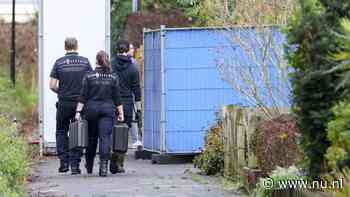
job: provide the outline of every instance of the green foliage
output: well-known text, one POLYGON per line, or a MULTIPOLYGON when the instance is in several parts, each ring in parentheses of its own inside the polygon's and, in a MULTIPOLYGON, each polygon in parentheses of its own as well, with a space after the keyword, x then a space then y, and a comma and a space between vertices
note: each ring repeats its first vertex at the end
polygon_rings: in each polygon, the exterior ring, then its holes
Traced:
MULTIPOLYGON (((301 132, 301 146, 307 157, 306 165, 311 177, 317 177, 323 172, 327 171, 324 164, 326 163, 324 156, 330 144, 327 138, 327 133, 326 128, 327 124, 334 116, 331 110, 333 105, 342 99, 342 90, 335 91, 340 78, 336 73, 323 74, 328 70, 333 68, 339 63, 330 56, 342 50, 342 42, 334 37, 334 32, 339 32, 341 28, 341 19, 335 9, 329 9, 329 5, 325 6, 323 1, 313 0, 300 0, 300 8, 288 26, 288 39, 289 43, 288 54, 288 60, 290 65, 293 69, 292 80, 293 93, 294 111, 297 117, 297 124, 301 132)), ((342 6, 341 3, 336 6, 342 6)))
POLYGON ((299 157, 299 153, 297 143, 297 138, 298 132, 295 121, 293 117, 289 115, 282 115, 278 117, 271 120, 263 121, 258 125, 257 130, 252 136, 250 143, 255 156, 257 157, 257 162, 259 167, 265 174, 269 173, 273 170, 278 166, 283 167, 288 167, 294 165, 298 162, 299 157))
POLYGON ((350 127, 349 123, 350 117, 350 102, 349 101, 345 102, 341 102, 333 108, 333 112, 335 115, 335 119, 329 122, 327 128, 328 132, 327 136, 332 145, 328 148, 326 156, 330 168, 335 171, 338 167, 342 168, 342 163, 346 162, 346 160, 350 160, 349 156, 350 154, 350 127))
POLYGON ((268 197, 272 196, 273 191, 276 190, 280 189, 278 184, 275 184, 281 181, 292 180, 301 180, 303 179, 299 171, 295 166, 290 166, 292 167, 286 168, 277 167, 271 174, 268 178, 261 178, 254 192, 256 197, 268 197), (272 185, 272 188, 268 188, 264 187, 266 182, 271 183, 276 183, 272 185))
MULTIPOLYGON (((185 13, 195 21, 195 26, 224 26, 229 21, 234 21, 234 16, 233 18, 232 12, 225 16, 225 11, 224 2, 221 0, 178 0, 178 3, 182 5, 185 13)), ((228 0, 229 5, 233 5, 233 4, 232 0, 228 0)))
POLYGON ((29 160, 28 153, 28 146, 24 138, 15 136, 15 127, 5 118, 0 116, 0 172, 0 196, 25 196, 25 190, 24 186, 26 177, 28 173, 29 160))
POLYGON ((177 0, 177 1, 180 5, 187 6, 193 6, 200 2, 202 0, 177 0))
POLYGON ((185 13, 190 17, 194 18, 196 26, 223 26, 246 25, 286 24, 286 21, 294 10, 297 4, 296 1, 284 0, 274 1, 274 3, 268 2, 265 0, 256 0, 254 1, 238 0, 178 0, 179 4, 185 5, 185 13))
POLYGON ((342 19, 341 22, 341 28, 339 34, 338 32, 334 32, 334 36, 341 41, 343 45, 343 49, 339 53, 332 55, 335 60, 340 62, 337 66, 325 72, 328 73, 339 73, 342 79, 339 83, 337 87, 337 91, 338 90, 342 88, 344 89, 344 94, 349 95, 350 79, 350 20, 348 19, 342 19))
POLYGON ((7 77, 3 75, 1 76, 0 77, 0 101, 1 99, 0 106, 0 111, 1 115, 5 116, 9 118, 13 118, 17 116, 22 116, 24 113, 23 109, 16 107, 20 103, 18 103, 17 99, 12 99, 15 98, 15 90, 12 85, 8 77, 6 78, 7 77))
POLYGON ((32 91, 26 88, 24 85, 23 81, 19 81, 16 85, 15 92, 15 97, 18 101, 21 107, 24 111, 26 115, 29 115, 32 111, 37 105, 38 99, 37 93, 36 91, 32 91))
POLYGON ((20 120, 30 115, 30 111, 36 105, 37 99, 36 95, 27 88, 24 87, 24 82, 19 81, 15 89, 9 79, 9 77, 0 72, 0 150, 0 196, 18 197, 25 196, 25 179, 27 175, 30 156, 27 141, 22 137, 16 136, 16 125, 11 122, 14 117, 20 120))
POLYGON ((224 8, 223 1, 221 0, 200 0, 202 1, 196 3, 191 9, 187 9, 186 11, 187 15, 194 17, 196 21, 196 25, 199 26, 223 26, 225 22, 223 19, 224 8))
POLYGON ((205 145, 203 153, 198 156, 194 159, 194 165, 200 169, 204 174, 209 175, 214 175, 219 173, 221 174, 223 173, 224 165, 224 154, 223 133, 223 129, 221 124, 219 122, 219 124, 211 128, 207 136, 205 145))
MULTIPOLYGON (((116 43, 119 39, 129 39, 128 33, 126 30, 128 18, 132 12, 132 1, 118 0, 113 0, 111 5, 112 9, 111 14, 111 37, 112 42, 111 44, 113 50, 116 43)), ((166 0, 142 0, 141 5, 141 14, 147 15, 148 11, 152 13, 155 10, 159 10, 163 12, 174 10, 178 9, 179 11, 186 8, 191 6, 183 1, 170 0, 172 1, 166 0)), ((159 17, 164 17, 163 15, 159 17)), ((142 32, 139 33, 142 35, 142 32)), ((114 53, 114 50, 111 52, 114 53)))
POLYGON ((178 1, 180 0, 170 0, 172 1, 166 0, 142 0, 142 10, 145 11, 149 11, 155 9, 162 9, 166 10, 177 9, 181 8, 182 5, 186 5, 186 0, 178 1))
POLYGON ((124 34, 128 15, 131 13, 132 9, 132 1, 118 0, 112 0, 111 9, 111 45, 112 53, 114 53, 115 45, 118 40, 124 38, 124 34))
POLYGON ((350 170, 348 167, 347 169, 343 169, 341 174, 340 174, 338 178, 343 180, 344 182, 343 181, 343 186, 340 190, 336 192, 335 197, 350 197, 350 170))
POLYGON ((0 115, 5 116, 11 119, 15 117, 18 119, 23 118, 30 115, 32 109, 36 106, 38 98, 35 91, 34 93, 29 89, 25 87, 23 81, 18 81, 15 88, 13 86, 8 76, 4 75, 0 70, 0 101, 1 99, 0 106, 0 115))

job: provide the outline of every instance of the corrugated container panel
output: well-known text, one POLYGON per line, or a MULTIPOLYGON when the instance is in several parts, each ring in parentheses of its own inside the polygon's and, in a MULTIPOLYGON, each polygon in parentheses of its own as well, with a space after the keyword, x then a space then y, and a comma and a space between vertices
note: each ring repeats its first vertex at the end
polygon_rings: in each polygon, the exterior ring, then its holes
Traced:
POLYGON ((187 31, 167 31, 165 38, 164 58, 165 74, 165 90, 166 92, 165 103, 166 125, 165 130, 166 136, 165 140, 166 144, 167 152, 182 153, 193 153, 201 151, 207 130, 215 121, 218 110, 222 105, 240 102, 230 87, 221 80, 217 66, 216 59, 219 47, 228 43, 226 39, 217 31, 211 30, 189 30, 187 31))
MULTIPOLYGON (((179 30, 171 29, 163 29, 164 33, 164 48, 160 50, 160 31, 145 32, 145 106, 146 111, 145 116, 145 147, 159 152, 162 139, 164 139, 165 148, 163 151, 170 153, 195 153, 200 151, 203 147, 205 135, 209 127, 215 122, 217 114, 223 105, 232 104, 239 104, 247 106, 250 105, 236 93, 222 78, 217 65, 222 61, 228 62, 232 61, 232 64, 241 66, 233 67, 238 71, 244 66, 250 67, 258 85, 262 79, 260 75, 261 69, 250 59, 254 58, 258 61, 262 61, 264 57, 257 48, 262 44, 258 36, 265 36, 251 28, 236 28, 235 31, 230 31, 231 34, 239 34, 241 39, 250 44, 257 52, 253 58, 247 51, 232 43, 231 36, 226 31, 218 29, 183 29, 179 30), (161 110, 161 99, 162 99, 160 82, 161 74, 161 53, 164 59, 163 65, 164 69, 164 106, 161 110), (162 109, 165 116, 164 131, 165 138, 161 138, 160 115, 162 109), (152 138, 153 147, 149 145, 151 141, 152 138), (148 96, 152 96, 154 98, 146 98, 148 96), (148 126, 152 123, 153 127, 148 126), (157 43, 156 47, 153 43, 157 43)), ((276 29, 274 32, 274 37, 273 41, 277 47, 283 47, 286 38, 276 29)), ((264 95, 262 99, 269 100, 269 95, 265 87, 259 87, 259 89, 264 95)), ((272 58, 266 62, 273 70, 276 63, 276 58, 272 58)), ((279 85, 276 82, 278 74, 272 72, 271 77, 273 86, 279 85)))
POLYGON ((160 55, 161 51, 160 44, 160 32, 151 32, 153 33, 148 33, 144 40, 144 59, 145 63, 144 72, 144 79, 145 83, 144 92, 144 114, 145 112, 144 121, 144 145, 145 149, 156 151, 160 151, 160 101, 160 64, 161 66, 160 55))

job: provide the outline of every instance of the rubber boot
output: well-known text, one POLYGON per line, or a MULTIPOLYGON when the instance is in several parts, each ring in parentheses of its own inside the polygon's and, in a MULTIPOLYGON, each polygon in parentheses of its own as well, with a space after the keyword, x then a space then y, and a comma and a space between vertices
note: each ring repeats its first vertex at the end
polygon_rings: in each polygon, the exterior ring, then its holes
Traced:
POLYGON ((124 164, 125 154, 123 153, 117 153, 118 157, 117 155, 116 165, 117 163, 117 173, 125 173, 124 164))
POLYGON ((107 175, 108 167, 108 160, 104 160, 100 161, 100 163, 99 176, 104 177, 108 176, 107 175))
POLYGON ((58 170, 59 173, 64 173, 69 171, 69 164, 66 162, 62 162, 64 161, 60 160, 60 166, 58 170))
POLYGON ((80 170, 79 166, 71 166, 71 175, 76 175, 81 174, 81 170, 80 170))
POLYGON ((118 157, 117 153, 112 153, 110 157, 110 164, 109 169, 111 173, 112 174, 116 174, 118 172, 117 161, 117 157, 118 157))

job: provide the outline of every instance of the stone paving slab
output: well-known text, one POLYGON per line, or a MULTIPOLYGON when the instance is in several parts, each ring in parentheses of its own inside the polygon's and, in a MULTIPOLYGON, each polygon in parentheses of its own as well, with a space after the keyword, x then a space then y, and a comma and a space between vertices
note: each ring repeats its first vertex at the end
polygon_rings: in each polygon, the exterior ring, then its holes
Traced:
POLYGON ((83 165, 84 161, 81 163, 82 175, 72 176, 68 173, 62 174, 57 173, 58 161, 56 157, 51 157, 41 162, 37 168, 38 178, 33 182, 28 185, 28 190, 29 196, 36 197, 61 197, 65 196, 72 197, 234 197, 243 196, 234 191, 227 191, 223 189, 221 185, 215 182, 211 177, 199 176, 202 181, 194 181, 193 175, 198 179, 197 170, 193 168, 193 164, 163 165, 152 165, 150 161, 146 160, 134 160, 130 153, 125 164, 126 168, 126 174, 110 175, 103 178, 98 176, 98 162, 96 162, 93 175, 87 175, 83 165))

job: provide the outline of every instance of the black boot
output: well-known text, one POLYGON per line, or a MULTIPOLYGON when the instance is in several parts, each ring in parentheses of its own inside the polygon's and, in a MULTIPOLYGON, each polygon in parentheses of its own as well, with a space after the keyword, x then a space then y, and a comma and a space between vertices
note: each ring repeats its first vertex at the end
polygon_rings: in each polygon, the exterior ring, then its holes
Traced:
POLYGON ((92 174, 93 170, 94 162, 93 158, 92 160, 88 159, 90 160, 86 160, 85 168, 86 168, 88 174, 92 174))
POLYGON ((100 163, 99 176, 104 177, 108 176, 107 175, 108 167, 108 160, 104 160, 100 161, 100 163))
POLYGON ((61 160, 60 161, 60 166, 58 170, 59 173, 64 173, 69 171, 69 164, 68 163, 61 160))
POLYGON ((125 173, 124 164, 125 154, 121 153, 119 154, 118 152, 117 162, 116 160, 117 168, 117 173, 125 173))
POLYGON ((71 166, 71 175, 76 175, 81 174, 81 170, 80 170, 79 166, 71 166))
POLYGON ((110 164, 109 169, 111 173, 112 174, 116 174, 118 172, 117 163, 117 157, 116 153, 113 153, 110 158, 110 164))

